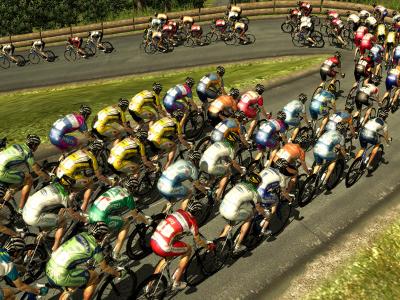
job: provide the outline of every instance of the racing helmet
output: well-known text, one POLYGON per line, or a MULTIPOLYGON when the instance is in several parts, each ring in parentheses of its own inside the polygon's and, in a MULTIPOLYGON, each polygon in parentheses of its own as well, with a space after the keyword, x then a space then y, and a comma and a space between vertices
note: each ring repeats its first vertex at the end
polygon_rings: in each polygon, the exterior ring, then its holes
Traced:
POLYGON ((31 150, 35 151, 40 144, 41 142, 41 140, 39 136, 35 134, 28 134, 26 138, 26 144, 31 150))
POLYGON ((158 95, 161 93, 162 89, 162 85, 160 83, 156 82, 152 84, 154 85, 153 86, 152 88, 154 92, 158 95))

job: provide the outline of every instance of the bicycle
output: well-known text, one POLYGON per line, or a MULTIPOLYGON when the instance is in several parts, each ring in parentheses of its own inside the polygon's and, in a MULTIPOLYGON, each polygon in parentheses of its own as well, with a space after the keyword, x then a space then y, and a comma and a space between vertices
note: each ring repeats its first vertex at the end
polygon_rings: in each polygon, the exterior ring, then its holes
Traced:
POLYGON ((241 39, 240 36, 240 34, 234 31, 232 31, 223 37, 223 39, 226 45, 247 45, 254 44, 256 40, 256 38, 253 34, 245 33, 243 37, 245 39, 241 39))
MULTIPOLYGON (((304 32, 304 30, 297 29, 292 32, 292 42, 295 47, 302 47, 312 45, 307 39, 308 35, 308 33, 304 32)), ((322 35, 319 31, 314 31, 310 33, 309 37, 315 42, 314 47, 318 48, 322 48, 325 46, 325 42, 322 35)))
POLYGON ((347 30, 345 28, 341 34, 341 36, 342 38, 345 43, 346 44, 342 44, 342 43, 339 39, 336 32, 332 33, 329 33, 328 36, 329 44, 332 46, 350 50, 354 49, 354 42, 347 30))
POLYGON ((85 46, 82 50, 84 51, 84 55, 80 54, 78 48, 74 46, 67 42, 67 44, 64 53, 64 57, 67 61, 72 62, 76 61, 77 58, 81 58, 85 56, 85 58, 87 58, 94 55, 91 48, 86 45, 85 46))
POLYGON ((399 101, 400 96, 395 97, 398 92, 400 88, 399 87, 395 87, 391 89, 390 93, 383 98, 381 104, 381 106, 386 108, 390 108, 391 112, 394 113, 398 110, 400 104, 399 101))
POLYGON ((104 53, 109 54, 107 53, 112 53, 114 50, 115 49, 113 45, 108 41, 95 42, 92 38, 89 37, 86 41, 84 49, 85 48, 90 48, 94 56, 98 50, 104 53))
POLYGON ((11 62, 15 64, 20 67, 24 66, 26 63, 26 62, 25 58, 21 55, 13 55, 11 56, 5 53, 0 52, 0 67, 4 69, 6 69, 10 68, 10 66, 11 62))
POLYGON ((28 59, 30 63, 34 64, 38 64, 40 61, 40 59, 42 59, 48 62, 54 62, 56 58, 56 57, 53 51, 49 50, 39 51, 36 47, 32 47, 28 55, 28 59))

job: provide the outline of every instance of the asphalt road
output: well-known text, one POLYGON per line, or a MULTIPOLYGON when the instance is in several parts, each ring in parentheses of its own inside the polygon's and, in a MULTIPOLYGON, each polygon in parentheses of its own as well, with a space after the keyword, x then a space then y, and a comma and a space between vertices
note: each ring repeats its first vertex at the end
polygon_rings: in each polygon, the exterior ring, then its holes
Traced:
MULTIPOLYGON (((275 287, 279 285, 281 289, 290 284, 289 276, 295 268, 297 273, 304 267, 309 259, 331 243, 338 236, 369 211, 381 205, 390 193, 398 193, 400 171, 397 167, 400 161, 400 154, 393 149, 399 144, 399 134, 392 131, 393 144, 385 149, 385 163, 369 178, 364 177, 350 189, 346 189, 343 182, 329 194, 321 195, 304 208, 294 210, 291 222, 283 232, 273 241, 265 242, 250 253, 206 280, 194 289, 188 289, 176 295, 173 299, 265 299, 278 297, 275 287)), ((294 49, 287 35, 279 33, 281 20, 255 21, 249 29, 258 39, 255 45, 244 47, 227 47, 223 45, 213 45, 206 48, 192 49, 179 49, 168 55, 147 56, 137 49, 138 37, 117 38, 112 41, 120 51, 102 61, 98 58, 73 64, 58 62, 54 65, 44 64, 19 69, 13 68, 0 74, 2 83, 7 82, 9 87, 20 88, 42 84, 66 82, 81 79, 91 79, 106 76, 149 71, 209 63, 290 54, 300 55, 306 53, 322 53, 317 49, 294 49), (61 72, 53 68, 62 68, 61 72), (129 45, 127 49, 122 46, 129 45)), ((265 92, 265 105, 267 110, 275 112, 301 92, 305 93, 310 97, 321 79, 316 73, 282 86, 275 87, 265 92)), ((222 217, 216 216, 200 230, 210 240, 218 235, 224 224, 222 217)), ((158 259, 154 254, 139 263, 135 262, 134 267, 140 279, 151 273, 158 259)), ((346 95, 353 80, 351 55, 348 51, 345 55, 344 71, 348 74, 342 85, 346 95)), ((162 201, 156 201, 145 212, 150 214, 161 209, 162 201)), ((389 121, 389 129, 398 127, 400 122, 392 115, 389 121)), ((344 97, 338 100, 339 107, 344 107, 344 97)), ((309 152, 307 159, 310 164, 313 158, 309 152)))

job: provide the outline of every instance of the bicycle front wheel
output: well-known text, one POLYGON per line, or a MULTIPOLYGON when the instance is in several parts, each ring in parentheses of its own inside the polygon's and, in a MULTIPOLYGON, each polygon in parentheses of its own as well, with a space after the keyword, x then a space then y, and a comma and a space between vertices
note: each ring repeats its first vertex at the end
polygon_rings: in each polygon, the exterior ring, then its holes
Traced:
POLYGON ((36 52, 30 52, 28 56, 28 59, 30 63, 34 64, 38 64, 40 60, 40 58, 37 54, 36 52))
POLYGON ((26 62, 25 58, 21 55, 14 55, 14 57, 16 60, 17 67, 18 66, 20 67, 25 66, 26 62))
POLYGON ((112 276, 107 276, 107 277, 100 287, 96 298, 97 300, 108 299, 121 299, 119 300, 126 299, 131 299, 132 295, 135 291, 137 283, 137 279, 135 274, 131 269, 126 269, 127 273, 127 277, 118 283, 116 278, 112 276))
POLYGON ((4 69, 8 69, 10 66, 10 62, 8 58, 4 56, 0 56, 0 67, 4 69))
POLYGON ((168 291, 169 286, 166 277, 161 274, 152 274, 139 284, 136 290, 132 299, 142 300, 159 299, 163 299, 168 291))
POLYGON ((281 29, 284 33, 290 33, 294 30, 293 26, 290 22, 286 21, 283 24, 282 22, 281 29))
POLYGON ((353 162, 348 171, 346 176, 345 183, 346 187, 348 188, 355 184, 361 177, 363 173, 363 168, 362 157, 360 157, 353 161, 353 162))
POLYGON ((102 42, 103 49, 104 53, 109 53, 113 52, 115 48, 113 46, 110 42, 106 41, 104 42, 102 42))
POLYGON ((47 59, 45 59, 49 62, 54 62, 56 57, 53 51, 49 50, 48 50, 46 51, 45 52, 46 56, 47 54, 47 59))
POLYGON ((70 48, 66 50, 65 49, 64 55, 65 59, 70 62, 74 62, 76 60, 77 56, 76 52, 72 49, 70 48))

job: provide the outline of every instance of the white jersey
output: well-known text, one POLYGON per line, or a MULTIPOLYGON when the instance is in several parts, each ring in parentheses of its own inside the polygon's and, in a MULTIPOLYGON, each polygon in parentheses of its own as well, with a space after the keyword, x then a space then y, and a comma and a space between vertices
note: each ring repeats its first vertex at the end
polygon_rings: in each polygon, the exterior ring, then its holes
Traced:
POLYGON ((366 19, 366 23, 372 26, 375 26, 377 23, 377 21, 375 17, 371 16, 366 19))
POLYGON ((254 205, 262 200, 261 199, 257 192, 256 188, 252 184, 243 182, 236 185, 226 194, 221 204, 219 209, 221 216, 228 220, 233 221, 238 221, 244 219, 247 214, 247 206, 244 213, 240 216, 240 211, 244 206, 249 205, 250 209, 254 206, 250 203, 253 202, 254 205))
POLYGON ((360 17, 358 15, 354 14, 350 14, 347 20, 348 22, 351 21, 356 24, 358 24, 360 20, 360 17))
POLYGON ((362 18, 367 18, 371 15, 370 14, 367 10, 361 10, 359 13, 359 17, 362 18))
POLYGON ((102 32, 100 31, 94 31, 90 32, 90 37, 95 39, 101 36, 102 34, 102 32))
POLYGON ((230 163, 234 158, 235 153, 233 147, 228 143, 230 142, 222 141, 220 142, 216 142, 206 149, 201 158, 200 163, 200 170, 207 173, 211 175, 220 176, 225 174, 228 170, 230 163))
POLYGON ((392 18, 393 23, 397 23, 400 22, 400 14, 396 15, 392 18))
POLYGON ((294 100, 290 102, 282 109, 286 113, 286 117, 285 122, 288 123, 300 123, 302 114, 306 113, 305 112, 305 105, 299 100, 294 100))
POLYGON ((369 132, 375 136, 378 135, 382 135, 382 134, 387 132, 387 124, 380 118, 375 118, 371 120, 370 120, 364 125, 363 130, 365 132, 369 132))
POLYGON ((31 45, 34 47, 38 47, 39 48, 40 47, 44 44, 42 40, 38 40, 36 41, 31 45))
POLYGON ((261 202, 263 206, 267 206, 275 204, 279 201, 279 197, 276 192, 272 192, 280 188, 285 188, 283 178, 278 171, 273 168, 267 168, 262 170, 260 174, 262 181, 257 190, 259 195, 261 198, 261 202))
POLYGON ((362 92, 366 94, 371 97, 374 96, 376 96, 378 94, 379 90, 374 84, 369 83, 360 88, 360 92, 362 92))
POLYGON ((303 16, 302 18, 301 16, 300 23, 300 29, 304 28, 308 28, 312 27, 312 22, 311 18, 307 16, 303 16))
POLYGON ((35 226, 56 225, 54 224, 39 224, 40 218, 44 209, 47 208, 62 205, 63 207, 67 207, 69 197, 64 188, 60 184, 56 183, 52 183, 38 191, 28 198, 23 210, 22 216, 26 224, 31 226, 35 226))
POLYGON ((237 19, 239 17, 239 13, 234 11, 230 11, 228 15, 228 18, 231 19, 237 19))

